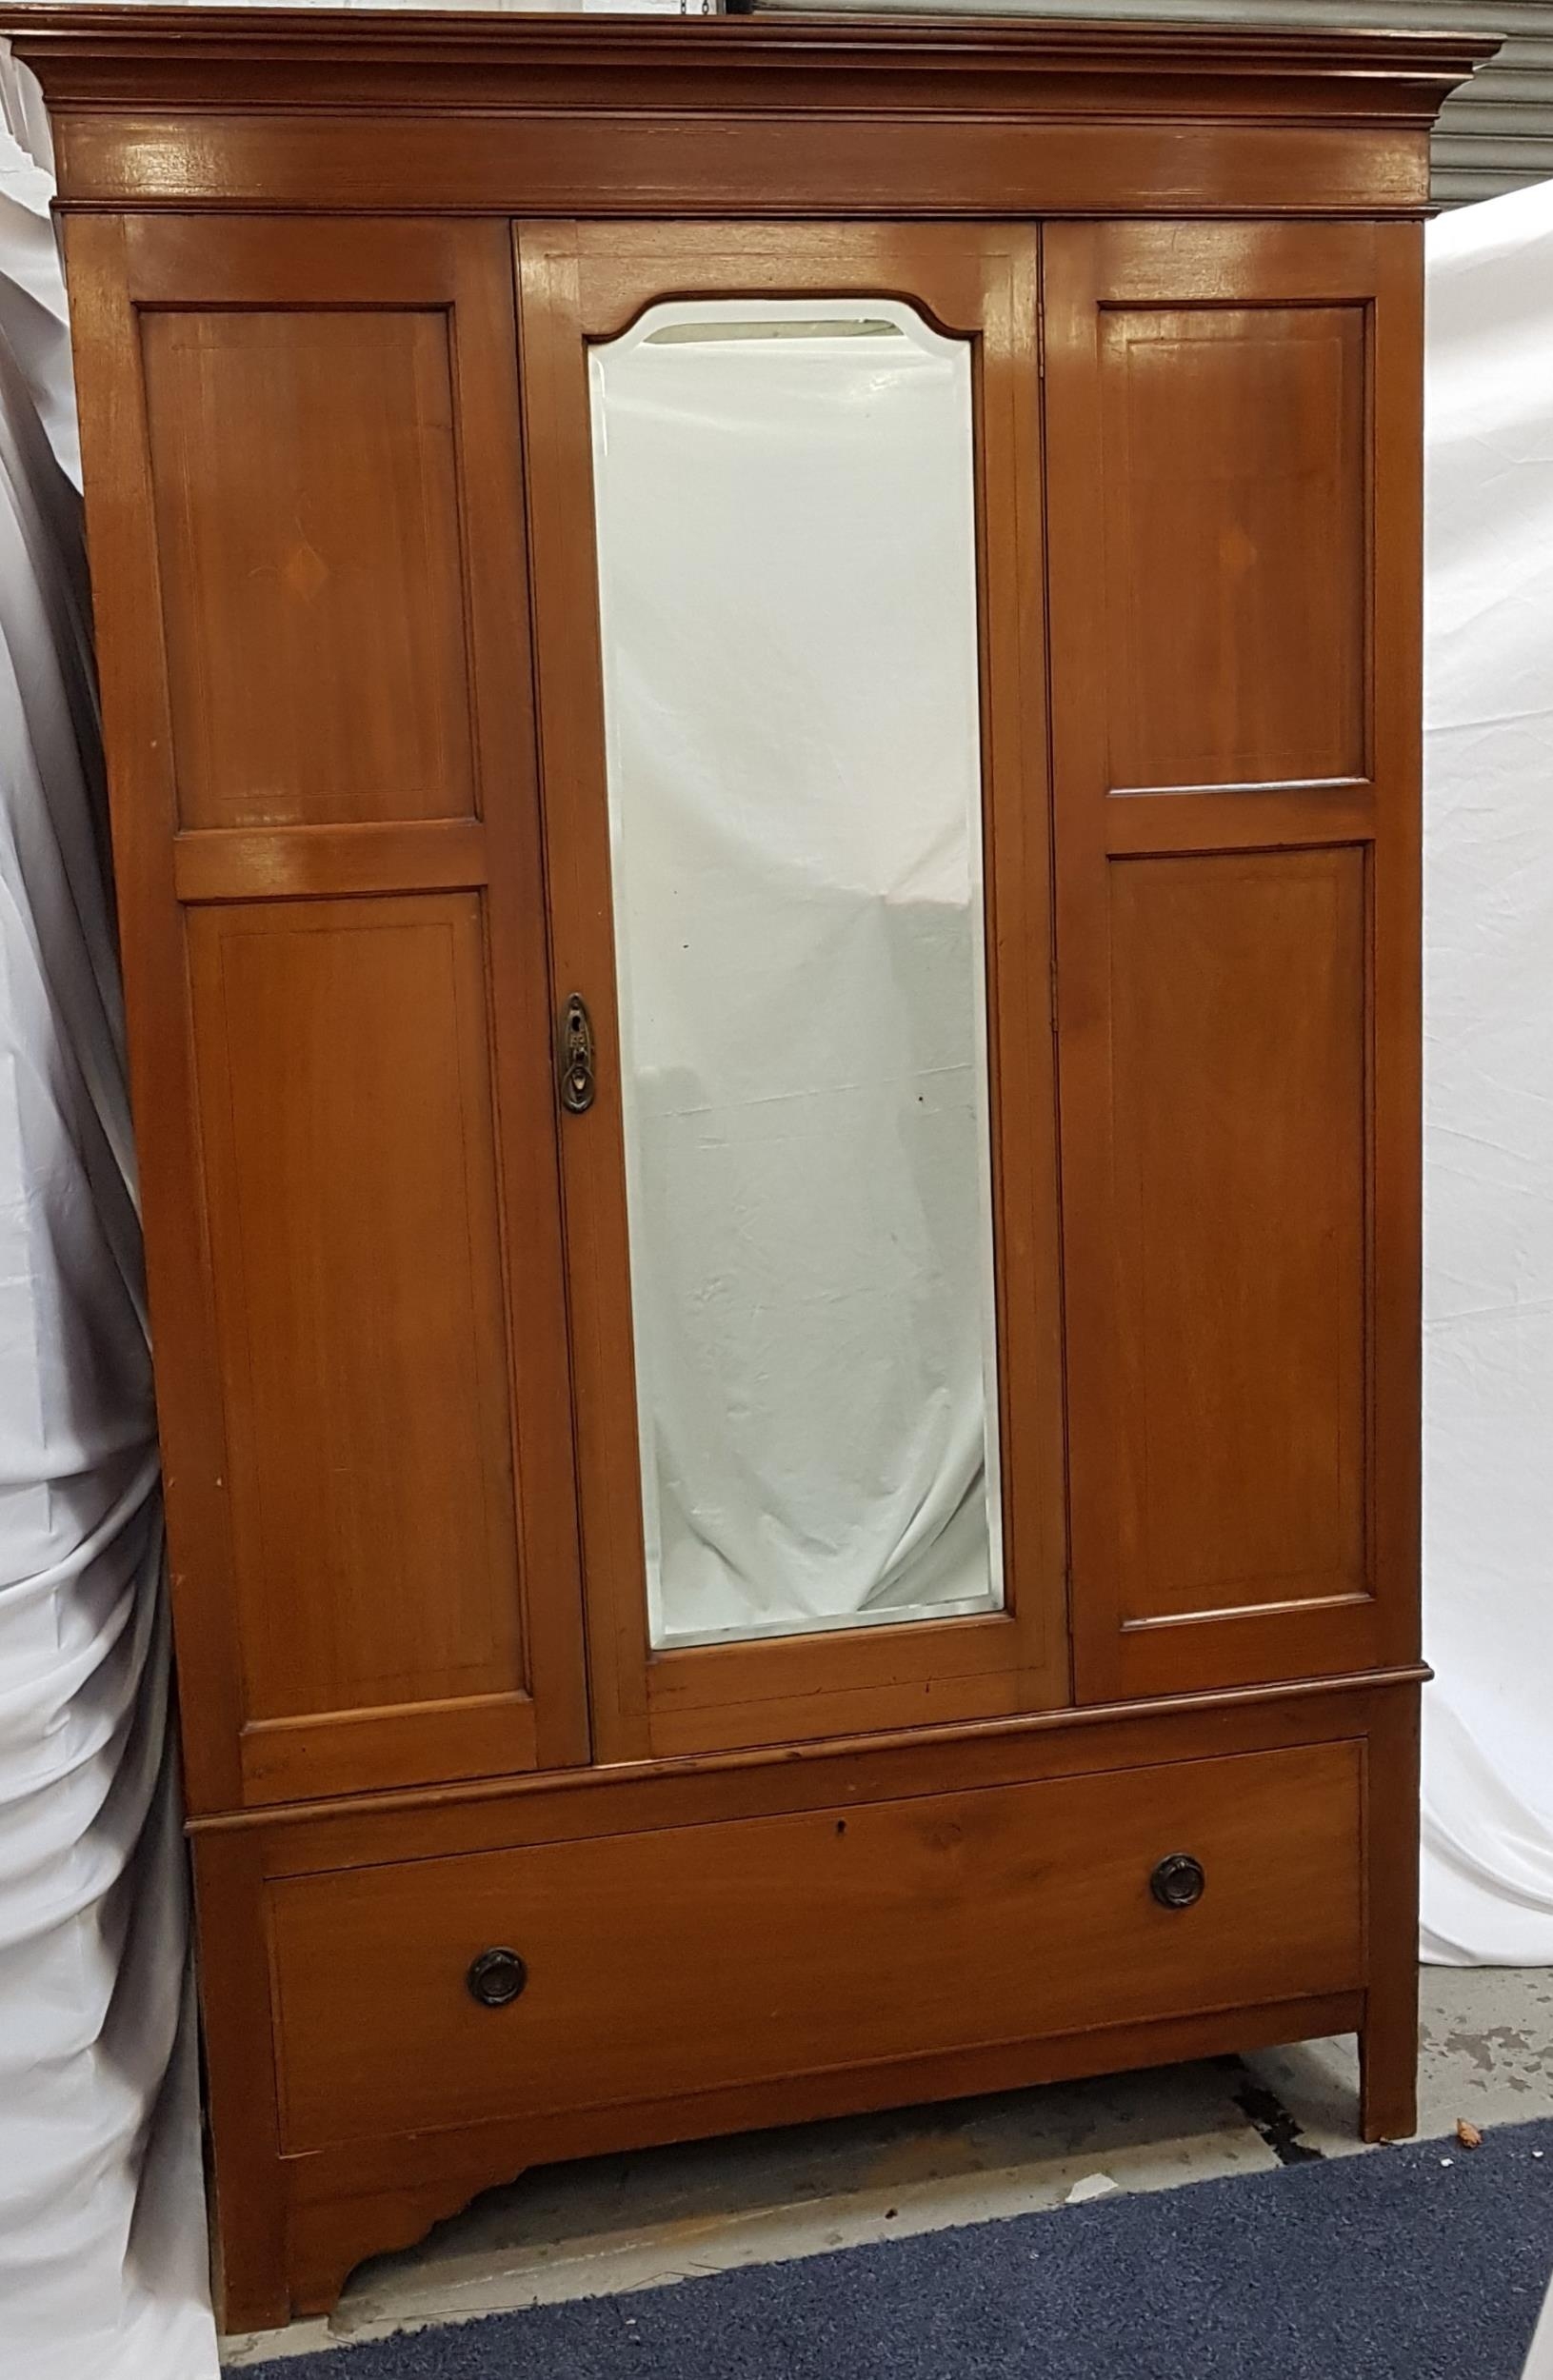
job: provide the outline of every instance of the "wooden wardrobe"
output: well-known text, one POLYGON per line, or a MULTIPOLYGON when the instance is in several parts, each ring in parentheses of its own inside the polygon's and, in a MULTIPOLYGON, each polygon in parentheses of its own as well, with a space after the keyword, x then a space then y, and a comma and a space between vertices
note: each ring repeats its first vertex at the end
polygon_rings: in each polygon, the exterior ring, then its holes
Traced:
POLYGON ((246 2328, 330 2306, 348 2269, 539 2161, 1357 2031, 1366 2137, 1414 2127, 1419 1497, 1421 230, 1432 115, 1487 46, 1457 35, 788 16, 701 21, 11 6, 4 20, 51 104, 72 313, 160 1407, 225 2319, 246 2328))

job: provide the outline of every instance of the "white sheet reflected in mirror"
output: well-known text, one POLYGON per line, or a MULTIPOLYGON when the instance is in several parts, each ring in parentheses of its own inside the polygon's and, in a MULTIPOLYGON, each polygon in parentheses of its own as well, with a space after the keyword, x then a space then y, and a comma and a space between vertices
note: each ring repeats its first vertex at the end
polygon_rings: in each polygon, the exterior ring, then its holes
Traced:
POLYGON ((981 790, 970 351, 893 300, 666 303, 590 357, 628 1213, 651 1637, 657 1647, 986 1612, 1002 1605, 980 835, 981 790))

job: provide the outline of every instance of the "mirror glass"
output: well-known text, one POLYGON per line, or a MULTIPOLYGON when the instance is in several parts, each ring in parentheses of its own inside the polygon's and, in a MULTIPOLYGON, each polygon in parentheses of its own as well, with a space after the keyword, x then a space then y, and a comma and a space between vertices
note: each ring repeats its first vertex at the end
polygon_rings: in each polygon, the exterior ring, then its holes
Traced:
POLYGON ((988 1612, 1002 1606, 981 838, 981 784, 971 351, 893 299, 663 303, 589 355, 633 1312, 651 1640, 659 1648, 988 1612))

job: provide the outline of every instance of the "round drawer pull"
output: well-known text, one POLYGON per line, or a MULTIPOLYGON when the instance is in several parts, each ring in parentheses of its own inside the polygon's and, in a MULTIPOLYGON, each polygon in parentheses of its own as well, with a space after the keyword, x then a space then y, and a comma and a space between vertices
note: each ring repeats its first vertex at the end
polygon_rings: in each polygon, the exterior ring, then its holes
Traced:
POLYGON ((1184 1853, 1176 1853, 1164 1857, 1154 1869, 1150 1880, 1150 1890, 1155 1900, 1165 1909, 1178 1910, 1190 1906, 1202 1896, 1205 1884, 1205 1869, 1196 1858, 1184 1853))
POLYGON ((491 1947, 476 1957, 468 1969, 466 1980, 470 1995, 484 2006, 495 2008, 507 2005, 523 1993, 528 1978, 526 1963, 517 1953, 506 1947, 491 1947))

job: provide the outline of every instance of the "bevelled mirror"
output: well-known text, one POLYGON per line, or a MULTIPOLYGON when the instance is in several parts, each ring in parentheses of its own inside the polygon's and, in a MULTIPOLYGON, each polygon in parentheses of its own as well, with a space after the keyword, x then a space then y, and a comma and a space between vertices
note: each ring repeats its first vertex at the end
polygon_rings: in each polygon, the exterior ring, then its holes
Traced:
POLYGON ((893 299, 663 302, 589 355, 632 1301, 651 1642, 659 1648, 988 1612, 1002 1608, 981 837, 981 781, 971 350, 893 299))

